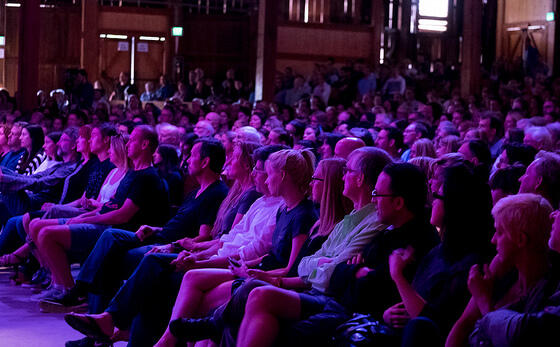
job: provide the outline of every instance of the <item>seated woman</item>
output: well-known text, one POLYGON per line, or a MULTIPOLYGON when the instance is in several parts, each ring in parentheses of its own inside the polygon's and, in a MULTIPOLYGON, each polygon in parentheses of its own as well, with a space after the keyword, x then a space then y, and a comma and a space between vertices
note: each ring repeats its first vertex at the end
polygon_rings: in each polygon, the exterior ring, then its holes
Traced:
POLYGON ((394 328, 397 333, 403 335, 402 346, 409 346, 419 344, 436 346, 442 343, 441 339, 446 336, 451 327, 451 323, 457 319, 468 300, 467 277, 470 267, 486 260, 489 256, 492 221, 490 213, 491 205, 489 188, 475 176, 467 164, 459 164, 444 168, 438 177, 434 178, 436 189, 433 193, 431 224, 439 228, 442 242, 428 253, 419 264, 412 283, 405 276, 406 268, 414 256, 409 248, 396 250, 389 258, 390 274, 399 292, 402 302, 396 304, 386 310, 383 316, 386 323, 394 328), (404 327, 404 331, 399 330, 404 327))
POLYGON ((469 272, 468 287, 472 296, 463 313, 452 329, 446 341, 446 346, 465 345, 476 323, 477 328, 471 337, 471 343, 478 345, 509 345, 503 341, 500 341, 501 333, 493 332, 493 323, 500 324, 500 314, 493 315, 497 320, 485 317, 490 313, 505 309, 526 313, 536 312, 543 308, 543 302, 555 291, 558 284, 558 276, 551 269, 548 253, 548 241, 550 236, 552 207, 542 196, 526 193, 506 197, 497 202, 492 211, 495 221, 496 231, 491 242, 496 246, 497 254, 489 265, 473 265, 469 272), (517 281, 504 289, 504 283, 500 280, 511 268, 517 272, 517 281))
POLYGON ((39 125, 29 124, 22 129, 20 139, 22 147, 26 149, 26 154, 21 157, 16 167, 16 172, 20 174, 29 175, 35 174, 37 169, 41 164, 41 163, 47 159, 47 156, 43 150, 44 138, 44 134, 42 129, 39 125))
MULTIPOLYGON (((267 186, 271 195, 281 197, 285 204, 276 214, 276 224, 272 239, 273 247, 267 256, 255 259, 254 263, 259 262, 263 269, 268 269, 280 274, 286 273, 295 262, 297 256, 308 236, 308 232, 316 220, 314 208, 311 201, 306 199, 306 195, 312 175, 313 159, 310 153, 291 150, 282 150, 271 155, 266 162, 267 186)), ((144 270, 154 268, 153 264, 169 264, 181 273, 189 268, 188 253, 183 251, 179 256, 155 254, 145 257, 133 275, 121 289, 107 310, 100 315, 85 316, 75 315, 67 320, 71 325, 87 335, 91 335, 89 329, 82 329, 84 320, 94 320, 104 333, 94 337, 107 340, 112 334, 115 326, 122 330, 129 330, 139 310, 154 307, 150 304, 139 307, 139 303, 147 303, 161 296, 164 300, 169 290, 177 291, 182 276, 177 278, 176 272, 168 272, 167 266, 157 266, 154 274, 144 270), (160 282, 167 285, 161 288, 143 285, 143 281, 154 276, 161 276, 167 274, 160 282)), ((215 291, 227 294, 234 276, 230 270, 222 269, 200 269, 189 271, 185 275, 183 291, 195 292, 208 291, 216 287, 215 291), (190 287, 191 283, 204 284, 207 288, 190 287), (206 281, 192 281, 193 277, 208 277, 206 281), (218 286, 225 281, 225 286, 218 286)), ((161 322, 154 325, 131 331, 131 341, 143 341, 137 335, 145 335, 151 330, 150 341, 163 330, 154 330, 161 322)), ((164 307, 168 304, 165 300, 157 306, 164 307)), ((199 302, 195 300, 191 303, 198 306, 199 302)), ((265 174, 260 167, 259 175, 265 174)), ((154 312, 146 315, 152 317, 154 312)), ((159 312, 157 317, 162 318, 159 312)))
POLYGON ((171 206, 180 206, 184 198, 183 189, 184 182, 179 168, 179 159, 176 147, 165 144, 160 144, 154 155, 154 165, 158 170, 160 176, 165 182, 168 188, 170 199, 171 206))

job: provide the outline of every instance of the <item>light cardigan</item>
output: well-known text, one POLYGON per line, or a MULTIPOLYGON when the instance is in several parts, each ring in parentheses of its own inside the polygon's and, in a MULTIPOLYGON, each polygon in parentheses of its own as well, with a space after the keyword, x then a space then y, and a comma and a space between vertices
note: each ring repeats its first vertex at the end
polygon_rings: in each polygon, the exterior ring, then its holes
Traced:
POLYGON ((219 239, 222 244, 215 257, 239 256, 241 259, 246 260, 254 259, 262 256, 269 252, 272 246, 272 238, 275 227, 278 210, 284 206, 283 200, 279 197, 263 196, 254 202, 238 224, 234 226, 228 234, 225 234, 219 239))
POLYGON ((312 285, 313 288, 325 293, 328 287, 331 275, 338 264, 347 261, 360 253, 371 240, 376 232, 387 228, 379 222, 376 209, 374 203, 370 203, 358 210, 355 210, 344 217, 342 221, 336 224, 326 241, 323 244, 320 250, 313 255, 302 258, 298 268, 298 273, 301 278, 312 285), (319 266, 318 263, 321 258, 327 258, 332 260, 319 266))

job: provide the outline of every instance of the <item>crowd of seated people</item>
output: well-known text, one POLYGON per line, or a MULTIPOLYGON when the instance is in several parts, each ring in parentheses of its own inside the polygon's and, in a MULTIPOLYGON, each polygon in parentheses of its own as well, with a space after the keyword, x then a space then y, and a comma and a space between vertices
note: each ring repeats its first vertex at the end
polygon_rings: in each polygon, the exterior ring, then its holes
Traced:
POLYGON ((0 266, 12 271, 11 284, 30 287, 30 297, 42 312, 65 313, 65 322, 86 336, 80 340, 66 342, 66 346, 107 346, 116 341, 128 341, 129 346, 195 346, 352 345, 356 342, 339 330, 363 316, 382 328, 384 346, 549 345, 560 318, 560 282, 558 258, 560 240, 560 78, 540 74, 521 76, 498 69, 491 79, 484 78, 480 93, 463 99, 456 87, 459 80, 454 72, 435 61, 433 72, 425 66, 381 66, 374 70, 358 62, 341 66, 317 64, 309 76, 299 75, 290 68, 276 74, 274 100, 255 100, 251 91, 230 68, 223 81, 211 79, 200 68, 189 72, 188 79, 174 85, 162 75, 157 86, 149 81, 142 92, 122 72, 109 92, 88 81, 86 71, 75 71, 73 88, 40 94, 34 111, 21 113, 7 91, 0 91, 0 266), (72 264, 79 264, 79 272, 71 272, 72 264))

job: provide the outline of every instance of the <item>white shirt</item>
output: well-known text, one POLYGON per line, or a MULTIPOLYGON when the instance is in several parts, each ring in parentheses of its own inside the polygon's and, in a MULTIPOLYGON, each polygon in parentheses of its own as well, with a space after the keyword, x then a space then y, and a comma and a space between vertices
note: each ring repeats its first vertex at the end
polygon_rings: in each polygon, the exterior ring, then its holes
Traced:
POLYGON ((272 243, 272 238, 275 227, 277 213, 280 208, 284 206, 283 200, 279 197, 263 196, 254 202, 238 224, 234 226, 228 234, 223 235, 220 239, 222 246, 214 257, 226 257, 239 255, 240 259, 247 260, 254 259, 266 254, 271 249, 272 243))

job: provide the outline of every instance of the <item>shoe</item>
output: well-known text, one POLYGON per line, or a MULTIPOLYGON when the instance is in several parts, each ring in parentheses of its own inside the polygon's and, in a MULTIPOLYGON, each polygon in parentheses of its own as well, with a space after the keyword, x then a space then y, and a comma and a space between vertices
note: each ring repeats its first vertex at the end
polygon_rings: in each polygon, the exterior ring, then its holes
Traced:
POLYGON ((56 294, 50 297, 46 297, 40 301, 39 300, 39 305, 41 312, 48 313, 58 313, 81 312, 86 312, 88 306, 87 301, 87 297, 78 293, 75 287, 67 291, 64 291, 58 295, 56 294))
POLYGON ((105 343, 101 342, 99 342, 89 337, 86 337, 80 340, 68 341, 65 343, 65 347, 105 347, 112 346, 112 344, 105 343))
POLYGON ((94 318, 87 314, 83 314, 69 313, 64 316, 64 319, 69 326, 83 334, 97 342, 99 342, 107 344, 112 345, 111 337, 107 335, 103 332, 94 318))
POLYGON ((49 298, 54 297, 63 293, 63 289, 62 289, 51 284, 51 286, 40 293, 35 295, 30 296, 30 301, 37 302, 38 302, 46 298, 49 298))
POLYGON ((47 288, 50 284, 51 280, 51 276, 49 271, 45 268, 42 267, 34 273, 29 283, 22 284, 22 287, 35 288, 39 288, 43 289, 47 288))
POLYGON ((170 332, 179 340, 185 342, 194 342, 212 338, 218 335, 219 333, 216 323, 212 317, 206 317, 200 319, 182 318, 171 321, 169 327, 170 332))

